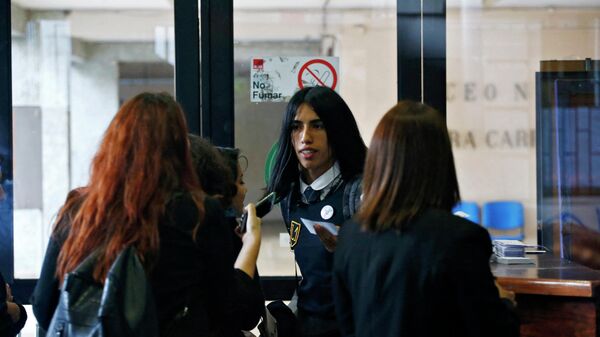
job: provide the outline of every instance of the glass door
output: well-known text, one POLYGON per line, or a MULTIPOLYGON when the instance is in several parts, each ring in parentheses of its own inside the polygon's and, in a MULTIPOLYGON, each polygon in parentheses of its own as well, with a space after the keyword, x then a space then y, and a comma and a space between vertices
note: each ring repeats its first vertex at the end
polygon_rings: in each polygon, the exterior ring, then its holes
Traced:
MULTIPOLYGON (((249 160, 245 175, 248 191, 246 202, 257 200, 266 187, 265 168, 271 150, 278 137, 286 104, 286 98, 263 99, 253 96, 253 75, 257 67, 268 67, 270 62, 289 71, 277 85, 289 85, 291 94, 298 88, 298 81, 304 81, 306 85, 324 85, 333 86, 335 76, 335 88, 348 104, 357 120, 362 135, 367 145, 378 120, 397 100, 396 0, 312 1, 297 2, 234 0, 234 60, 235 144, 249 160), (307 78, 299 80, 302 67, 312 60, 322 60, 332 65, 333 71, 320 61, 308 65, 325 76, 307 74, 307 78)), ((278 207, 263 219, 263 239, 258 268, 262 275, 294 275, 294 259, 289 247, 289 238, 278 207)))
MULTIPOLYGON (((54 219, 69 190, 87 184, 90 163, 104 130, 123 101, 141 91, 164 91, 174 93, 174 73, 175 57, 173 4, 168 1, 44 1, 12 0, 11 4, 12 92, 12 156, 6 144, 0 144, 0 165, 1 169, 0 220, 4 229, 13 216, 14 279, 37 279, 54 219)), ((35 336, 35 317, 29 312, 27 325, 21 336, 35 336)), ((26 303, 29 298, 19 298, 26 303)))

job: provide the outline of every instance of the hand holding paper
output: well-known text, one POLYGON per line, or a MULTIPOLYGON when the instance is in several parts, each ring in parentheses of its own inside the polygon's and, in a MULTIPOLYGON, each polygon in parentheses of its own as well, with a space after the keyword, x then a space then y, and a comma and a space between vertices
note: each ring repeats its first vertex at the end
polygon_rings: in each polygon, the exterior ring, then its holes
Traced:
POLYGON ((337 235, 340 227, 332 223, 326 222, 318 222, 300 218, 306 228, 308 229, 311 234, 316 234, 319 238, 325 247, 327 251, 332 252, 335 250, 337 243, 337 235))
POLYGON ((339 227, 332 223, 323 221, 314 221, 303 218, 301 218, 301 220, 304 226, 308 229, 311 234, 317 235, 317 232, 315 230, 315 225, 317 224, 324 228, 332 234, 332 235, 337 236, 339 228, 339 227))
POLYGON ((324 227, 319 224, 315 224, 315 229, 318 236, 328 252, 334 252, 335 249, 337 245, 337 236, 332 234, 327 227, 324 227))

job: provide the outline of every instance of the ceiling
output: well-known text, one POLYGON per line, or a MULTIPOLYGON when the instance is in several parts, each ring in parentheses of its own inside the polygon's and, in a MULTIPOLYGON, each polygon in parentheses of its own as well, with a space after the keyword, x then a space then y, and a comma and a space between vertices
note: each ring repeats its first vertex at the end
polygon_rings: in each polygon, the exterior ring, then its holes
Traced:
MULTIPOLYGON (((27 10, 54 10, 65 11, 70 24, 70 32, 72 36, 85 41, 113 41, 117 42, 140 41, 153 41, 157 38, 158 30, 173 26, 172 6, 174 0, 11 0, 11 4, 17 4, 13 8, 13 34, 22 35, 25 30, 27 18, 27 10)), ((254 39, 258 36, 262 39, 276 39, 272 36, 284 36, 288 38, 301 39, 314 36, 321 26, 320 16, 311 15, 307 9, 320 12, 324 4, 333 9, 350 9, 354 8, 373 9, 382 8, 393 17, 397 0, 234 0, 234 8, 239 11, 236 18, 236 37, 254 39), (294 26, 280 24, 293 19, 304 28, 298 29, 294 26), (266 28, 279 24, 283 27, 275 31, 266 28), (260 26, 253 31, 247 27, 260 26)), ((600 9, 600 0, 446 0, 447 7, 455 9, 472 8, 505 8, 590 7, 600 9)), ((338 20, 354 20, 349 16, 338 20)), ((360 20, 355 24, 361 24, 360 20)))
POLYGON ((476 7, 499 8, 513 7, 520 8, 537 8, 560 7, 600 7, 600 0, 446 0, 447 7, 457 8, 458 7, 476 7))
POLYGON ((77 0, 11 0, 11 3, 16 4, 25 9, 48 10, 92 10, 96 9, 101 10, 105 10, 146 9, 168 9, 172 7, 172 0, 83 0, 85 1, 77 0))
MULTIPOLYGON (((52 0, 12 0, 11 2, 27 9, 68 10, 125 10, 134 9, 157 10, 167 10, 172 8, 173 0, 52 0)), ((239 9, 294 9, 321 8, 326 2, 330 8, 369 8, 396 7, 396 0, 304 0, 300 1, 294 0, 234 0, 234 8, 239 9)), ((447 6, 452 7, 600 7, 600 0, 447 0, 447 6)))
MULTIPOLYGON (((79 0, 10 0, 23 8, 32 9, 79 10, 117 10, 140 9, 172 9, 173 0, 87 0, 83 1, 79 0)), ((234 7, 237 9, 265 9, 269 8, 286 9, 322 8, 327 1, 329 7, 336 8, 354 8, 358 7, 363 8, 391 7, 396 5, 396 0, 304 0, 300 1, 284 0, 234 0, 234 7)))

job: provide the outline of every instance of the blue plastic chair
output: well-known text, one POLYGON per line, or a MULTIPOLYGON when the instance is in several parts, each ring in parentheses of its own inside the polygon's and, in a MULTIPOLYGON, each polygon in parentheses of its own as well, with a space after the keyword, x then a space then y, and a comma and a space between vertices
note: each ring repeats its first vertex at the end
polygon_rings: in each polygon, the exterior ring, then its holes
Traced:
POLYGON ((484 204, 482 214, 482 225, 489 230, 493 240, 523 240, 524 236, 524 212, 523 205, 517 201, 492 201, 484 204), (502 232, 511 232, 513 233, 498 234, 502 232))
POLYGON ((478 224, 480 223, 479 208, 478 204, 476 202, 468 201, 460 201, 452 210, 453 214, 467 219, 473 222, 478 224))

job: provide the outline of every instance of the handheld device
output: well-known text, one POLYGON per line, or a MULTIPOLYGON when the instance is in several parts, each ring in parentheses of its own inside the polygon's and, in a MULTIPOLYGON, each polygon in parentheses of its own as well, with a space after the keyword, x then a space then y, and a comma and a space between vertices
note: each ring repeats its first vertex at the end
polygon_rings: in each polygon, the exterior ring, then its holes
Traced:
MULTIPOLYGON (((255 204, 256 213, 257 217, 261 218, 270 212, 274 204, 275 200, 275 192, 271 192, 255 204)), ((247 220, 248 215, 247 212, 244 212, 241 218, 240 225, 240 230, 243 234, 246 230, 247 220)))

